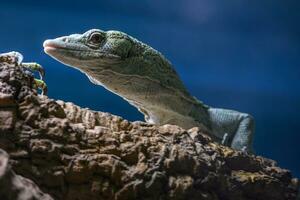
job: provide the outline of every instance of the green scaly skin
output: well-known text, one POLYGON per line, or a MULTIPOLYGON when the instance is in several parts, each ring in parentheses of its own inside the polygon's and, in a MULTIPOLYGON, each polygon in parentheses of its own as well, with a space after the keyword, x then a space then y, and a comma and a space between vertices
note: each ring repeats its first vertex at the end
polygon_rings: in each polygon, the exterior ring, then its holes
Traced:
POLYGON ((91 82, 101 85, 110 91, 120 96, 134 106, 145 115, 145 120, 150 123, 161 125, 166 124, 173 124, 178 125, 184 128, 199 127, 217 141, 221 143, 243 151, 251 151, 253 128, 254 130, 253 118, 248 114, 230 110, 211 108, 190 95, 169 61, 160 53, 151 47, 124 33, 119 31, 104 31, 97 29, 93 29, 81 34, 74 34, 57 38, 52 40, 46 40, 44 43, 44 51, 53 58, 69 66, 76 68, 88 76, 91 82))

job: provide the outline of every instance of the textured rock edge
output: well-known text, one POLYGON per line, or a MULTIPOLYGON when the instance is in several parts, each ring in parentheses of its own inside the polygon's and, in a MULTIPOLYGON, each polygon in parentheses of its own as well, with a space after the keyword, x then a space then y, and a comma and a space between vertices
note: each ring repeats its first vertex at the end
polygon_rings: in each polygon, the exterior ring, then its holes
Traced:
MULTIPOLYGON (((6 186, 4 190, 0 190, 1 195, 9 194, 16 194, 13 186, 10 187, 11 180, 18 180, 26 192, 31 194, 33 199, 52 199, 49 195, 42 193, 33 181, 45 192, 50 194, 57 199, 103 199, 107 198, 122 199, 142 198, 147 199, 251 199, 296 199, 298 180, 292 177, 289 171, 277 167, 274 161, 257 156, 247 154, 216 144, 197 128, 184 130, 177 126, 167 125, 159 127, 139 122, 132 123, 119 117, 106 113, 93 111, 81 108, 71 103, 56 101, 38 95, 32 87, 33 77, 18 67, 0 64, 0 147, 9 153, 11 160, 11 167, 7 163, 8 158, 5 152, 1 150, 1 170, 10 176, 3 175, 0 180, 6 186), (21 175, 15 175, 11 168, 21 175)), ((17 199, 12 195, 7 199, 17 199)), ((26 199, 27 195, 19 198, 26 199)))

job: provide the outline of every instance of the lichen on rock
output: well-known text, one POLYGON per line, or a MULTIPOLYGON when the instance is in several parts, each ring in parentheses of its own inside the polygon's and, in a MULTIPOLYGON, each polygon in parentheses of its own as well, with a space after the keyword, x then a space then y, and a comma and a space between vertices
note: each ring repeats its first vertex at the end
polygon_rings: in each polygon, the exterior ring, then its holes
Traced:
MULTIPOLYGON (((157 126, 141 122, 130 122, 120 117, 107 113, 94 111, 77 106, 72 103, 55 100, 39 95, 32 87, 33 76, 26 74, 21 68, 0 63, 0 148, 10 156, 11 169, 19 176, 25 177, 39 188, 40 199, 45 196, 50 199, 150 199, 196 199, 219 200, 250 200, 254 199, 291 200, 296 199, 299 182, 289 171, 278 167, 275 161, 258 156, 246 154, 218 144, 214 142, 198 128, 186 130, 174 125, 157 126)), ((14 191, 9 189, 10 185, 6 185, 7 190, 0 188, 0 197, 14 191)), ((0 161, 0 169, 9 157, 1 156, 0 161)), ((0 175, 0 185, 6 177, 0 175)), ((16 199, 12 194, 6 199, 16 199)))

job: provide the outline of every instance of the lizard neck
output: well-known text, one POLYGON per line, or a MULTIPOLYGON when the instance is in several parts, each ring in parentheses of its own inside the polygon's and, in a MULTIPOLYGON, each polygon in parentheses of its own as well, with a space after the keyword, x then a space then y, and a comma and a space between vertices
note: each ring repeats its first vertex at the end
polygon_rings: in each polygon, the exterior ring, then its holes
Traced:
POLYGON ((147 122, 160 125, 167 124, 173 124, 178 125, 184 128, 201 127, 209 129, 207 106, 198 101, 193 97, 189 95, 187 91, 177 90, 171 87, 164 86, 148 77, 135 75, 119 74, 108 69, 101 70, 101 73, 91 70, 84 70, 84 72, 89 78, 91 82, 103 86, 110 91, 120 96, 143 113, 147 122))

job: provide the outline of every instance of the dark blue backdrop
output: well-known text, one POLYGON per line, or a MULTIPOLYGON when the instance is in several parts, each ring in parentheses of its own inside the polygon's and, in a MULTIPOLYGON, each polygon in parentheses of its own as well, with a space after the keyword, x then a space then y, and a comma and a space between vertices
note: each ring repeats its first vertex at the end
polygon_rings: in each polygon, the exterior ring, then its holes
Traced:
POLYGON ((277 160, 281 166, 291 169, 294 175, 300 177, 300 149, 299 145, 300 135, 299 126, 300 114, 300 63, 299 59, 300 47, 300 22, 299 1, 266 0, 262 1, 244 0, 233 0, 229 1, 217 0, 178 0, 166 1, 158 0, 114 1, 110 0, 102 1, 61 1, 57 0, 45 1, 0 1, 0 52, 15 50, 22 52, 26 61, 36 61, 44 65, 47 73, 46 80, 49 86, 49 97, 74 102, 82 106, 97 110, 110 112, 131 120, 141 120, 142 116, 138 111, 123 100, 99 86, 92 85, 84 75, 55 61, 43 53, 42 43, 45 39, 85 31, 91 28, 114 29, 123 31, 149 44, 163 53, 174 65, 192 94, 211 106, 234 109, 252 114, 256 120, 256 133, 254 147, 258 154, 277 160))

